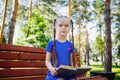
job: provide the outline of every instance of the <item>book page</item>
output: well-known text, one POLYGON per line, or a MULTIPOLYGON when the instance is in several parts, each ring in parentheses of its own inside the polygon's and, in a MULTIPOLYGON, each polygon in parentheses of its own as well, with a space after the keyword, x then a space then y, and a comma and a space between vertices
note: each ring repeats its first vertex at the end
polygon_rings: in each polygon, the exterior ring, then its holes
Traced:
POLYGON ((76 67, 63 65, 60 65, 58 68, 58 69, 61 68, 67 69, 76 70, 76 67))

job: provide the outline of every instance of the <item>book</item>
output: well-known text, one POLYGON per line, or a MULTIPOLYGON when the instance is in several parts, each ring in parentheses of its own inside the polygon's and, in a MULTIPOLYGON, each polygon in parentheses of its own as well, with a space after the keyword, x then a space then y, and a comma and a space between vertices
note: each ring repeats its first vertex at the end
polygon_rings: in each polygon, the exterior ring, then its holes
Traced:
POLYGON ((87 68, 77 67, 68 66, 64 65, 60 65, 57 70, 59 76, 66 77, 75 76, 79 76, 90 70, 91 70, 91 68, 87 68))

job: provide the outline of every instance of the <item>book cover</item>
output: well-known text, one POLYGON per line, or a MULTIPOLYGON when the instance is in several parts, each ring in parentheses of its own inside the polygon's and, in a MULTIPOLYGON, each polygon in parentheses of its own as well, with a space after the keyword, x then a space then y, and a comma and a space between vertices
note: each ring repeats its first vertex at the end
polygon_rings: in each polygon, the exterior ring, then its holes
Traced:
POLYGON ((59 76, 64 76, 62 77, 66 76, 65 77, 75 76, 79 76, 88 71, 92 69, 90 68, 84 68, 78 67, 78 68, 70 66, 62 65, 58 67, 57 71, 59 76))

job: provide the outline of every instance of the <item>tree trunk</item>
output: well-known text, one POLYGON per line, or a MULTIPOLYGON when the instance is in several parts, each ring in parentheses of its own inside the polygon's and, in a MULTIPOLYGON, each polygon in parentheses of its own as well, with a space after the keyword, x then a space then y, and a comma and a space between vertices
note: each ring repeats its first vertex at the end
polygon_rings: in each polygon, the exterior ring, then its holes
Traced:
POLYGON ((39 8, 39 3, 38 2, 40 1, 36 0, 36 12, 39 8))
POLYGON ((79 26, 78 29, 78 38, 77 36, 78 39, 77 40, 78 52, 80 55, 80 37, 81 33, 80 24, 77 26, 79 26))
POLYGON ((8 44, 13 44, 13 39, 15 26, 17 16, 18 6, 18 0, 14 0, 13 11, 13 13, 10 25, 9 30, 9 35, 8 44))
POLYGON ((90 65, 89 58, 89 46, 88 35, 88 31, 86 23, 86 17, 84 17, 84 22, 85 30, 86 42, 86 54, 85 52, 86 56, 87 65, 90 65))
MULTIPOLYGON (((104 64, 103 59, 103 53, 104 55, 102 48, 104 47, 102 46, 100 46, 100 47, 99 51, 100 49, 101 61, 102 66, 104 64)), ((102 45, 102 36, 101 27, 100 29, 100 36, 101 40, 100 38, 100 44, 102 45)))
POLYGON ((88 67, 90 65, 89 56, 89 45, 88 43, 86 51, 87 63, 88 67))
POLYGON ((101 62, 103 66, 104 64, 103 59, 103 55, 101 53, 101 62))
POLYGON ((111 72, 112 70, 112 56, 111 45, 112 47, 111 42, 111 24, 110 11, 110 6, 111 0, 105 0, 105 57, 104 55, 105 59, 105 67, 104 65, 105 72, 111 72))
MULTIPOLYGON (((32 0, 30 0, 29 9, 29 14, 28 23, 28 27, 31 27, 30 26, 30 23, 29 22, 32 16, 32 0)), ((29 29, 30 28, 28 28, 28 31, 26 37, 30 36, 29 35, 29 29)))
MULTIPOLYGON (((68 12, 68 16, 71 20, 71 0, 68 0, 68 10, 69 10, 68 12)), ((71 42, 71 37, 69 32, 68 37, 68 38, 71 42)))
POLYGON ((84 62, 86 66, 86 61, 87 63, 86 58, 86 52, 84 55, 84 62))
POLYGON ((80 52, 81 54, 80 50, 81 52, 80 47, 80 43, 81 37, 81 33, 80 20, 80 8, 78 6, 78 12, 79 16, 77 20, 78 28, 78 35, 77 39, 78 38, 77 40, 78 44, 77 42, 78 48, 79 57, 80 55, 81 57, 80 52))
POLYGON ((2 40, 4 31, 4 27, 6 16, 6 10, 7 8, 8 0, 5 0, 4 9, 4 13, 2 23, 0 33, 0 43, 2 43, 2 40))
POLYGON ((29 21, 32 15, 32 0, 30 0, 30 4, 29 13, 29 21))
POLYGON ((70 19, 71 17, 71 0, 68 0, 68 8, 69 12, 68 15, 70 19))

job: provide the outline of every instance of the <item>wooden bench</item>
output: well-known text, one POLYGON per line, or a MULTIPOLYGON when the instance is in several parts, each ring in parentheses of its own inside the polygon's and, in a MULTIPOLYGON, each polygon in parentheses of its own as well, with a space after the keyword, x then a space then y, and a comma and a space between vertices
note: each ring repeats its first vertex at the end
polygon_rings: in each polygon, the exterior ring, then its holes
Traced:
POLYGON ((45 65, 45 49, 41 48, 28 47, 20 46, 10 45, 0 44, 0 80, 2 79, 13 80, 45 80, 46 72, 47 74, 47 69, 45 65))
MULTIPOLYGON (((46 53, 44 48, 38 48, 22 46, 12 45, 4 44, 0 44, 0 80, 45 80, 46 74, 47 76, 47 69, 45 65, 45 53, 46 53)), ((104 80, 104 78, 100 77, 95 77, 87 78, 84 76, 82 77, 78 77, 77 80, 104 80)), ((79 64, 80 59, 78 54, 76 54, 76 59, 77 65, 79 65, 80 67, 80 62, 79 64)))

